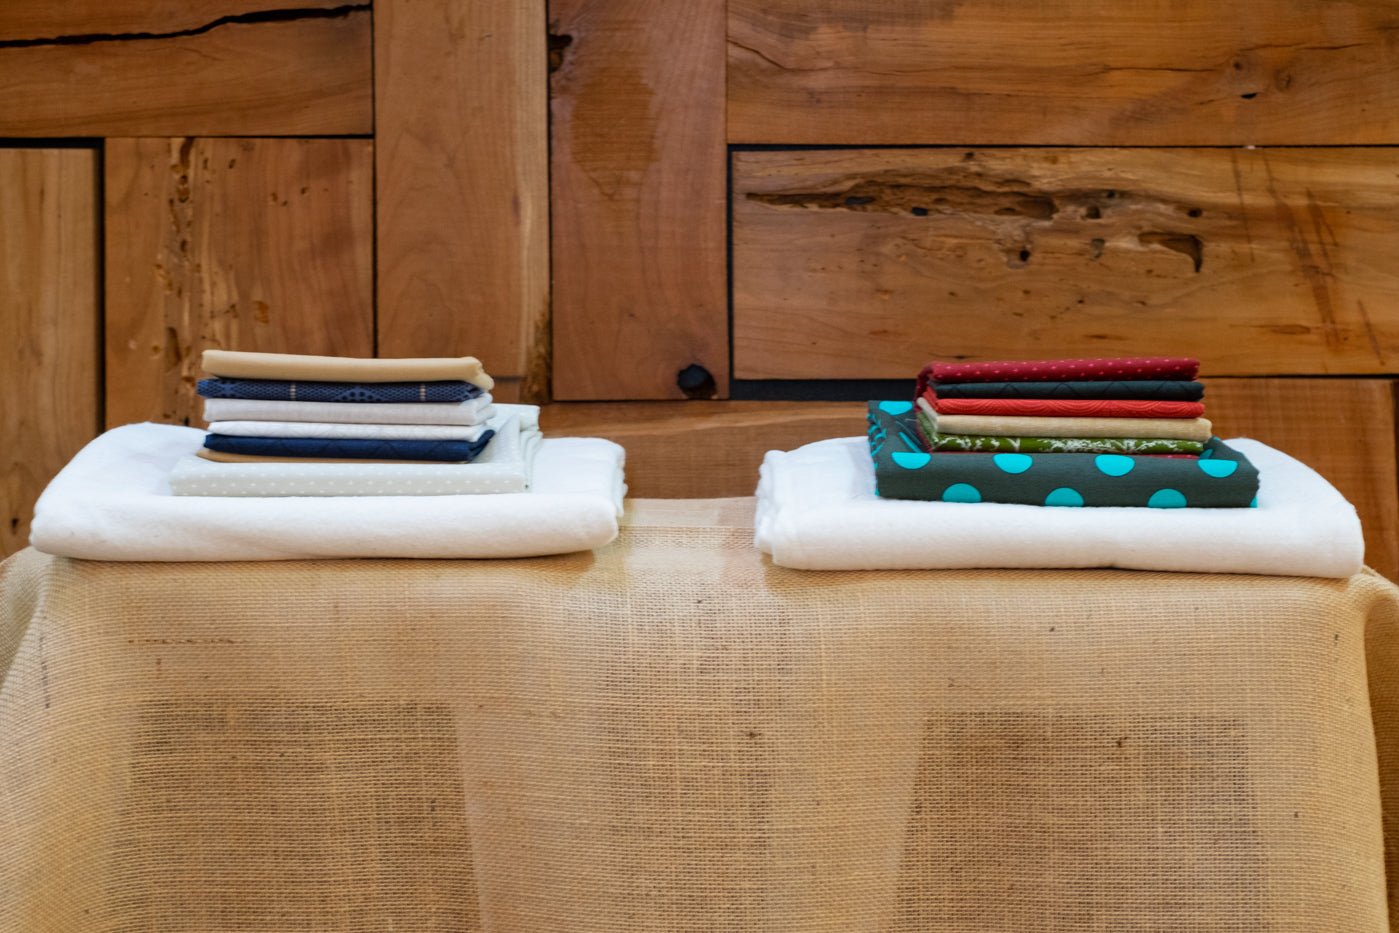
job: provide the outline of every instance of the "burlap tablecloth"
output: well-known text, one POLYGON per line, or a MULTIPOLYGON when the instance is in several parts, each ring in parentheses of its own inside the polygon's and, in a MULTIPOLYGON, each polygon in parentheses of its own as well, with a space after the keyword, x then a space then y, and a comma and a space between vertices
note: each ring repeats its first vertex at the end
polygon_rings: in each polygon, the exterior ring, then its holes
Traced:
POLYGON ((19 931, 862 931, 980 933, 1259 931, 1362 933, 1387 929, 1381 790, 1394 802, 1399 708, 1396 588, 1369 572, 1347 580, 1105 571, 801 572, 771 566, 751 546, 751 500, 632 501, 622 537, 598 552, 510 561, 322 561, 172 564, 81 562, 23 551, 0 568, 0 895, 0 929, 19 931))

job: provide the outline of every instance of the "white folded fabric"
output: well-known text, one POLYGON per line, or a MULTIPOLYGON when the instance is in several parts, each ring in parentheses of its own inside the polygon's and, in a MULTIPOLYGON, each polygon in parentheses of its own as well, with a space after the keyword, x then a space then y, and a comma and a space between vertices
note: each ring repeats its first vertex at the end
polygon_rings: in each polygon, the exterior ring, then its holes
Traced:
POLYGON ((215 462, 193 454, 181 457, 172 468, 169 481, 172 493, 177 496, 265 497, 270 496, 384 496, 471 495, 523 492, 529 489, 533 462, 542 438, 538 427, 536 406, 504 406, 500 409, 533 409, 532 413, 497 415, 486 425, 495 432, 480 455, 468 463, 392 462, 273 460, 258 462, 215 462))
POLYGON ((487 393, 473 399, 457 403, 349 403, 215 398, 204 399, 203 415, 205 422, 252 420, 257 421, 400 424, 477 425, 486 421, 495 413, 491 395, 487 393))
POLYGON ((873 465, 864 436, 820 441, 789 452, 768 451, 760 468, 754 544, 781 566, 814 570, 871 569, 1037 568, 1111 567, 1148 570, 1346 577, 1362 568, 1365 544, 1355 508, 1321 476, 1289 456, 1252 439, 1227 440, 1261 471, 1257 508, 1246 509, 1071 508, 992 503, 954 503, 880 499, 875 493, 873 465))
POLYGON ((625 492, 622 447, 600 438, 549 438, 541 441, 534 460, 531 491, 496 495, 221 498, 171 495, 169 479, 173 465, 202 446, 203 430, 142 422, 109 430, 83 448, 48 485, 36 504, 29 543, 45 553, 96 560, 151 561, 256 560, 371 557, 455 558, 502 558, 564 553, 601 547, 616 537, 625 492))

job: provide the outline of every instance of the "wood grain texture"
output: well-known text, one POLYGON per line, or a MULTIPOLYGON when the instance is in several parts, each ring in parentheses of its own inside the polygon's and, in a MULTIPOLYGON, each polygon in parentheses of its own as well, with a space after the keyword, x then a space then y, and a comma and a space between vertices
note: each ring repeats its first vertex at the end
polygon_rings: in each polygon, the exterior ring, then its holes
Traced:
POLYGON ((743 151, 734 154, 734 370, 738 378, 904 378, 927 358, 1012 359, 1169 353, 1199 357, 1207 373, 1222 375, 1386 373, 1399 365, 1399 269, 1391 260, 1399 229, 1399 150, 1389 148, 1237 149, 934 149, 743 151))
POLYGON ((372 215, 372 143, 363 139, 200 139, 109 139, 105 158, 106 332, 107 424, 113 426, 138 421, 203 424, 194 390, 200 371, 200 354, 207 348, 354 356, 373 356, 372 215))
POLYGON ((378 0, 375 6, 377 264, 380 356, 475 355, 494 377, 514 379, 517 394, 538 401, 547 394, 549 301, 547 51, 543 4, 500 0, 481 2, 378 0))
MULTIPOLYGON (((541 424, 547 436, 596 436, 610 439, 624 446, 629 497, 702 498, 754 495, 762 457, 769 449, 787 450, 825 438, 863 435, 865 402, 695 402, 556 403, 542 408, 541 424)), ((1206 378, 1206 409, 1220 437, 1253 437, 1311 466, 1341 491, 1360 513, 1365 531, 1367 564, 1399 582, 1399 495, 1396 482, 1394 416, 1390 379, 1254 379, 1206 378)))
POLYGON ((726 274, 725 269, 724 2, 652 3, 645 0, 561 0, 550 5, 551 29, 564 56, 552 84, 553 395, 558 399, 684 398, 677 375, 691 366, 702 368, 691 391, 701 397, 727 394, 726 274))
POLYGON ((139 33, 74 42, 0 42, 0 136, 110 136, 367 134, 373 132, 371 22, 368 5, 341 8, 337 16, 309 15, 300 18, 225 22, 205 31, 181 32, 179 16, 166 27, 151 25, 152 39, 139 33))
POLYGON ((1222 4, 1201 0, 1144 0, 1137 2, 1058 0, 1029 4, 1012 0, 954 0, 876 4, 863 0, 730 0, 728 33, 728 121, 730 142, 833 145, 908 144, 1217 145, 1392 144, 1399 133, 1399 8, 1386 0, 1263 0, 1246 4, 1222 4))
POLYGON ((1205 378, 1207 412, 1219 437, 1251 437, 1293 456, 1321 474, 1355 506, 1361 517, 1366 543, 1366 563, 1392 580, 1399 581, 1399 479, 1396 475, 1395 414, 1391 379, 1217 379, 1205 378))
POLYGON ((98 342, 97 160, 94 149, 0 149, 0 399, 0 558, 26 546, 34 501, 54 474, 100 430, 100 353, 98 342))
POLYGON ((865 404, 861 402, 809 403, 695 400, 691 401, 553 403, 542 408, 540 422, 546 436, 603 437, 620 444, 627 450, 625 470, 629 496, 656 498, 704 498, 754 495, 763 454, 772 449, 788 449, 825 438, 856 435, 865 432, 865 404))
POLYGON ((208 29, 213 24, 229 19, 265 19, 295 11, 330 10, 355 4, 342 0, 61 0, 6 0, 0 7, 0 42, 73 41, 77 38, 118 37, 136 34, 164 34, 208 29))

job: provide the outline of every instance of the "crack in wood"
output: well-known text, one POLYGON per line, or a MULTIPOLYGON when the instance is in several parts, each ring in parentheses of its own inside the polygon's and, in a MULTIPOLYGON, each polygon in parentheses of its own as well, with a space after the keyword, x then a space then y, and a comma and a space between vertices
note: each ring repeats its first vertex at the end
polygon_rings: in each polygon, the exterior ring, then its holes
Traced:
POLYGON ((1045 220, 1053 218, 1060 208, 1054 198, 1046 194, 1023 188, 1010 187, 996 188, 962 184, 913 183, 895 180, 863 179, 840 191, 818 192, 748 192, 745 198, 768 206, 820 210, 843 210, 861 212, 905 212, 918 216, 939 213, 967 212, 997 216, 1045 220))
POLYGON ((167 32, 137 32, 112 34, 98 33, 24 39, 0 40, 0 49, 46 46, 61 46, 84 45, 116 41, 160 40, 198 36, 226 25, 239 24, 260 24, 298 20, 343 18, 358 12, 369 12, 372 8, 372 3, 359 3, 330 8, 312 8, 257 11, 223 16, 201 26, 167 32))

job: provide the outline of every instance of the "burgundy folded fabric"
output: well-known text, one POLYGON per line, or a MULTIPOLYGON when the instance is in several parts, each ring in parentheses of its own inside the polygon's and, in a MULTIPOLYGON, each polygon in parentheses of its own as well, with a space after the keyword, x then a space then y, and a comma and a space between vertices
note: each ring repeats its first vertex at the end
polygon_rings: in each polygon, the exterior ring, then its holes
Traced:
POLYGON ((1120 379, 1142 380, 1149 379, 1171 379, 1194 380, 1199 371, 1199 360, 1183 357, 1136 357, 1132 358, 1093 358, 1058 360, 1007 361, 960 363, 928 362, 919 373, 916 395, 921 393, 928 384, 940 382, 1090 381, 1120 379))
POLYGON ((1157 418, 1197 418, 1204 414, 1204 403, 1196 402, 1144 399, 1026 399, 940 398, 930 389, 922 395, 931 401, 936 411, 941 414, 1014 415, 1056 417, 1134 417, 1157 418))

